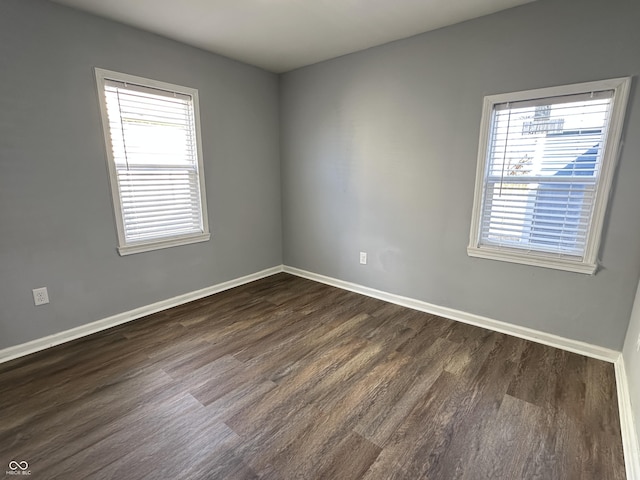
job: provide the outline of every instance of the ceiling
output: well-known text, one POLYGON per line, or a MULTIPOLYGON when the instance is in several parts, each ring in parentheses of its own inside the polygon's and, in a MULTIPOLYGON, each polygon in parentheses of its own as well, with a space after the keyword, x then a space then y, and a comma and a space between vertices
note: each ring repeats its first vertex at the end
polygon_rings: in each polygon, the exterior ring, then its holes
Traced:
POLYGON ((52 0, 57 3, 66 5, 152 32, 278 73, 287 71, 335 57, 524 4, 534 0, 179 0, 52 0))

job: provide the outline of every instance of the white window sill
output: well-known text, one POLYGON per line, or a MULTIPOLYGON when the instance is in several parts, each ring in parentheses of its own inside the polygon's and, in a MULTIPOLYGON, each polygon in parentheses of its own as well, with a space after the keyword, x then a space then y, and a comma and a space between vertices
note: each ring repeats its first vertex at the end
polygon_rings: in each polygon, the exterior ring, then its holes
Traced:
POLYGON ((149 251, 184 245, 195 243, 208 241, 210 238, 210 233, 202 233, 199 234, 160 240, 132 244, 120 246, 118 248, 118 253, 122 256, 149 251))
POLYGON ((566 258, 560 258, 543 254, 522 253, 515 251, 496 250, 489 247, 478 247, 468 246, 467 251, 469 256, 474 257, 502 261, 521 264, 573 272, 592 275, 596 272, 598 265, 583 262, 566 258))

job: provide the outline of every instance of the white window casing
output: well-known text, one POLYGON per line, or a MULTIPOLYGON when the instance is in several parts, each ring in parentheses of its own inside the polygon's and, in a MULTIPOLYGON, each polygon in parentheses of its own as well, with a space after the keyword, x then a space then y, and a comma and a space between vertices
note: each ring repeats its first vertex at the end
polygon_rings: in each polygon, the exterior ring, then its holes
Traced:
POLYGON ((489 96, 484 97, 479 144, 474 201, 468 251, 470 256, 589 274, 594 274, 598 267, 597 258, 607 204, 619 151, 631 77, 599 81, 489 96))
POLYGON ((124 255, 210 240, 208 224, 200 129, 198 90, 126 74, 96 68, 95 72, 106 147, 107 159, 118 239, 118 253, 124 255))

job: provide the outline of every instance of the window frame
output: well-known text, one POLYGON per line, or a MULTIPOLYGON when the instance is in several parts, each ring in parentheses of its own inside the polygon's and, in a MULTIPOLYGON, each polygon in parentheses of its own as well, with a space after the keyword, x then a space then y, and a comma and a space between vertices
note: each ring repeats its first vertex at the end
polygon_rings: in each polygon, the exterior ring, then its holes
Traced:
POLYGON ((467 250, 468 256, 587 274, 595 274, 598 268, 598 255, 608 200, 616 167, 622 144, 621 140, 632 77, 618 78, 493 95, 488 95, 484 97, 480 128, 475 187, 469 243, 467 250), (573 259, 543 252, 481 244, 481 223, 484 211, 484 187, 489 163, 488 159, 494 111, 494 107, 498 104, 586 93, 603 90, 613 90, 613 95, 608 130, 605 134, 605 145, 602 154, 601 170, 596 183, 595 198, 591 220, 589 226, 582 260, 573 259))
POLYGON ((198 90, 192 88, 95 67, 94 70, 103 129, 111 195, 113 204, 118 243, 117 250, 121 256, 172 247, 208 241, 211 235, 209 230, 203 162, 198 90), (202 220, 202 232, 169 236, 148 240, 144 240, 131 242, 126 240, 122 205, 116 166, 115 162, 108 116, 105 92, 105 80, 110 80, 183 94, 191 97, 193 109, 195 127, 198 183, 200 199, 200 212, 202 220))

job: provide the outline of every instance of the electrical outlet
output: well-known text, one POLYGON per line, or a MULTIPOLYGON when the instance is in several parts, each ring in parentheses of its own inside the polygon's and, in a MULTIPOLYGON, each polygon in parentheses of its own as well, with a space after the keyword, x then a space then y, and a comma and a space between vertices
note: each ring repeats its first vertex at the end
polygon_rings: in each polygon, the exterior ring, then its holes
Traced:
POLYGON ((636 348, 638 352, 639 350, 640 352, 640 335, 639 333, 637 340, 636 348))
POLYGON ((49 302, 48 292, 46 287, 43 287, 35 289, 32 290, 33 294, 34 302, 36 306, 42 305, 44 304, 48 304, 49 302))
POLYGON ((360 264, 364 264, 363 265, 367 264, 367 253, 365 252, 360 252, 360 264))

